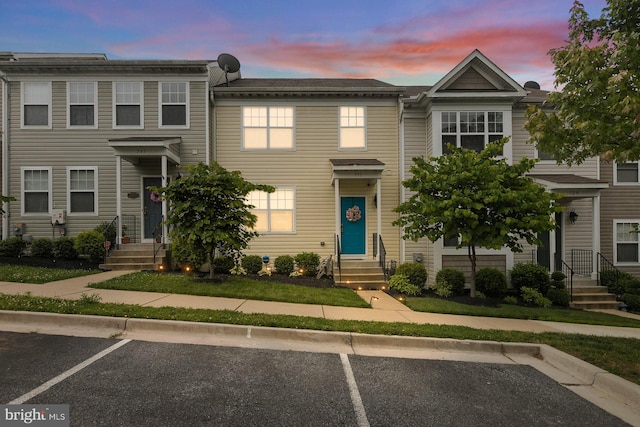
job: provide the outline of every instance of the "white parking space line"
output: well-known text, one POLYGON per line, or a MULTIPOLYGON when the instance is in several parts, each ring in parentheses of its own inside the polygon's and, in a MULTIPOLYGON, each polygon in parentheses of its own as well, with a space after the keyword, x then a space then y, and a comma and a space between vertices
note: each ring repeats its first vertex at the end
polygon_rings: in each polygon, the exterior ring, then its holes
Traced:
POLYGON ((46 391, 55 385, 61 382, 100 359, 131 341, 131 339, 124 339, 88 359, 73 367, 29 392, 8 403, 9 405, 16 404, 22 404, 36 396, 46 391))
POLYGON ((368 427, 370 426, 362 400, 357 385, 347 354, 341 353, 340 356, 351 396, 352 403, 356 414, 357 422, 359 427, 368 427))

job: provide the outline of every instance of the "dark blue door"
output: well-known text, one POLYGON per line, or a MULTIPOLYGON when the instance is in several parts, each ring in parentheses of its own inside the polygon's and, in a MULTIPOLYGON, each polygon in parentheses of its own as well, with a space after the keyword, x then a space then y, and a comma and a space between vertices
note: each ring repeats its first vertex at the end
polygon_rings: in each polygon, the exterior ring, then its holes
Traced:
POLYGON ((342 229, 341 236, 341 253, 346 254, 365 254, 366 250, 366 224, 365 197, 341 197, 341 225, 342 229))
MULTIPOLYGON (((144 191, 143 210, 144 235, 143 236, 144 239, 153 239, 153 231, 160 222, 162 218, 162 204, 159 196, 151 191, 149 187, 153 186, 160 187, 162 186, 162 178, 146 177, 143 180, 144 191)), ((163 229, 159 227, 156 234, 161 234, 163 229)))

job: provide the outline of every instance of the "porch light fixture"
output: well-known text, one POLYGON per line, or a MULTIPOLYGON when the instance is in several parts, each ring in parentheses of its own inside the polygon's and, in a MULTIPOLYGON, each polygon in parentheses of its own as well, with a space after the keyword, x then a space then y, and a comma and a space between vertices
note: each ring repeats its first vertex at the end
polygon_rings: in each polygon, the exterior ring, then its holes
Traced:
POLYGON ((572 209, 569 214, 569 219, 571 223, 571 224, 575 224, 577 221, 579 217, 579 216, 576 211, 572 209))

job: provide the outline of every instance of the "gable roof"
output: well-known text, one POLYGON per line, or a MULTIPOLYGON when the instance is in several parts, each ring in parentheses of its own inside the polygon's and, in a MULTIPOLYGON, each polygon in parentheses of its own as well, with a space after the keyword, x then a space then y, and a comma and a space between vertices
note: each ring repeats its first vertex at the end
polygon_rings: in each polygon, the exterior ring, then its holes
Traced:
POLYGON ((390 95, 397 96, 402 94, 406 88, 397 86, 374 79, 326 78, 241 78, 225 84, 219 85, 213 88, 216 95, 248 96, 255 95, 301 95, 305 94, 320 95, 356 95, 381 96, 390 95))

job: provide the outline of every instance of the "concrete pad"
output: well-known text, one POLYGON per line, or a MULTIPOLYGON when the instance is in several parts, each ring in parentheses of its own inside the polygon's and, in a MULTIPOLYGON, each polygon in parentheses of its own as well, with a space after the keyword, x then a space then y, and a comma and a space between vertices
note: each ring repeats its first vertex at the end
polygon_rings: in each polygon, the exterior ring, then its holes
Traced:
POLYGON ((319 305, 289 303, 266 301, 247 300, 236 310, 245 313, 276 314, 313 317, 324 317, 323 306, 319 305))
POLYGON ((346 307, 323 306, 324 308, 324 317, 328 319, 341 320, 375 321, 384 322, 407 322, 406 318, 399 312, 392 310, 382 310, 362 308, 346 307))
POLYGON ((166 294, 163 298, 155 300, 143 305, 154 307, 162 307, 164 306, 203 309, 220 310, 229 310, 236 311, 246 300, 242 299, 211 297, 175 294, 166 294))
POLYGON ((356 291, 358 295, 375 309, 385 310, 406 311, 411 311, 411 309, 385 292, 378 290, 365 290, 361 291, 356 291))

